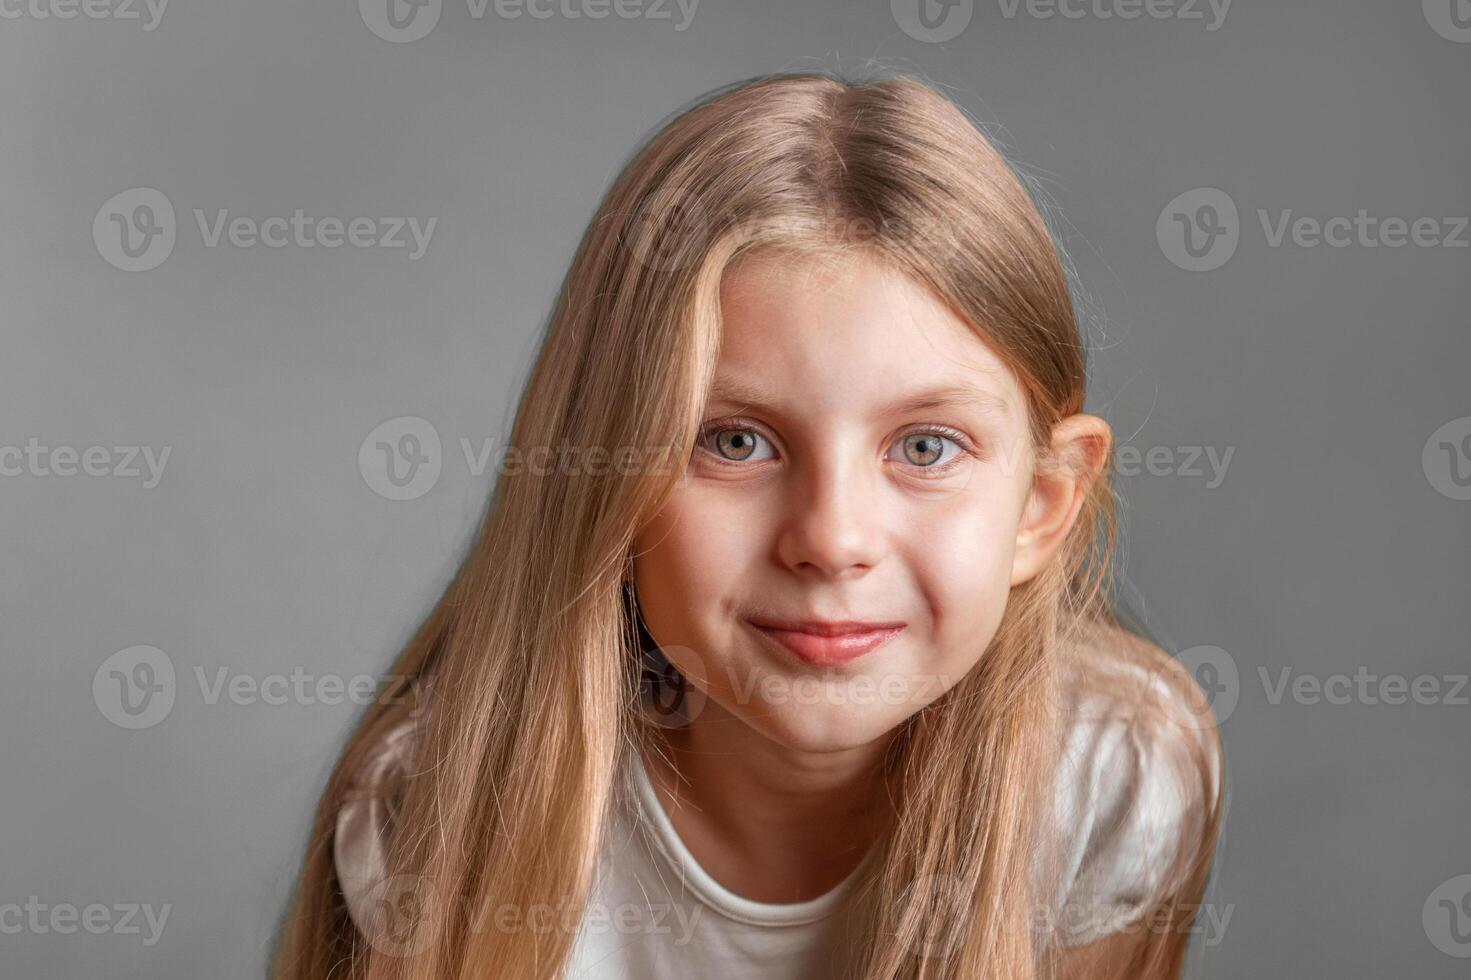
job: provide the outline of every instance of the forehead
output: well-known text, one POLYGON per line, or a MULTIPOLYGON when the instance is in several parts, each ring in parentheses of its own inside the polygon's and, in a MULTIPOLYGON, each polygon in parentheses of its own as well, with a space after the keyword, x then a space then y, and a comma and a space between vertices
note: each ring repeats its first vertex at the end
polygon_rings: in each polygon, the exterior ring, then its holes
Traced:
POLYGON ((712 398, 748 404, 764 395, 797 400, 812 407, 861 399, 913 402, 914 408, 962 399, 998 415, 1023 416, 1023 391, 1012 371, 976 330, 931 291, 873 253, 857 250, 838 256, 813 257, 767 253, 747 257, 728 272, 721 286, 722 339, 712 398))

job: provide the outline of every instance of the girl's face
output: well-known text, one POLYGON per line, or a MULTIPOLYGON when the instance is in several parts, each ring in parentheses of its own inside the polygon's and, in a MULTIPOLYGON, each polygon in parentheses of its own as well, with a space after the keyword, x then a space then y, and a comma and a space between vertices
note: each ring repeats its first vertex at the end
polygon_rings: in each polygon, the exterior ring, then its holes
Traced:
POLYGON ((1070 526, 1082 497, 1068 481, 1035 481, 1023 390, 1003 361, 929 291, 866 252, 827 263, 754 255, 728 273, 721 290, 723 336, 717 374, 686 479, 636 541, 633 577, 645 624, 674 666, 694 685, 701 711, 727 713, 779 744, 801 751, 834 751, 872 744, 961 679, 978 661, 998 628, 1010 589, 1043 568, 1070 526), (853 630, 846 639, 809 632, 853 630))

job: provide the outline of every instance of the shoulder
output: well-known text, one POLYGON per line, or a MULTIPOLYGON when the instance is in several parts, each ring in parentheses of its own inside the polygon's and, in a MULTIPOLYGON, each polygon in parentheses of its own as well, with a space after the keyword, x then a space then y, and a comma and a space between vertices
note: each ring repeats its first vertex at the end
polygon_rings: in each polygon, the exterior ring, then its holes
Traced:
POLYGON ((1068 946, 1082 945, 1122 928, 1177 892, 1211 859, 1221 783, 1222 751, 1217 727, 1205 695, 1180 663, 1152 643, 1122 628, 1100 624, 1087 627, 1068 640, 1060 654, 1063 736, 1056 779, 1053 897, 1060 942, 1068 946))

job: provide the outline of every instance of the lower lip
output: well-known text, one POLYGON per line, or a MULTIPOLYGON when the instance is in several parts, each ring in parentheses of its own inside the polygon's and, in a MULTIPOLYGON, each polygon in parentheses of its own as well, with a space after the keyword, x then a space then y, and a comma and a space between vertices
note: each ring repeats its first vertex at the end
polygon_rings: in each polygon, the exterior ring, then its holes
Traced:
POLYGON ((830 636, 795 631, 781 630, 758 626, 753 623, 753 627, 761 634, 793 654, 806 664, 816 667, 832 667, 844 665, 876 649, 902 632, 904 626, 830 636))

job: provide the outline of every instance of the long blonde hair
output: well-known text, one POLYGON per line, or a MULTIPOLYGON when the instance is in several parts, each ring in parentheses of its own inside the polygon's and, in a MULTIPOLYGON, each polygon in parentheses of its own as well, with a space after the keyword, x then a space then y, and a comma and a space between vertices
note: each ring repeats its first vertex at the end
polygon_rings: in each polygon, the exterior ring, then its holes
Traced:
MULTIPOLYGON (((1074 466, 1046 450, 1051 426, 1084 406, 1085 358, 1063 268, 1043 218, 1017 176, 966 113, 928 84, 900 75, 858 83, 809 72, 762 76, 718 91, 678 114, 640 148, 604 197, 574 256, 515 419, 509 445, 522 459, 569 445, 606 464, 570 472, 508 465, 500 476, 472 550, 391 671, 406 686, 433 677, 428 701, 386 697, 369 709, 341 756, 318 807, 297 893, 279 939, 274 976, 280 980, 555 979, 565 968, 575 936, 570 930, 501 930, 487 924, 497 908, 580 908, 589 898, 599 848, 625 755, 652 735, 638 710, 639 642, 621 581, 636 533, 675 489, 694 442, 720 345, 719 284, 732 261, 761 247, 820 255, 857 247, 872 249, 931 289, 1003 355, 1024 388, 1039 467, 1074 466), (424 730, 414 770, 381 790, 395 800, 389 874, 412 882, 420 913, 390 953, 361 936, 350 919, 333 867, 334 818, 373 746, 418 709, 424 730)), ((1112 621, 1107 594, 1114 527, 1110 466, 1105 465, 1054 565, 1011 593, 1000 628, 974 670, 903 725, 890 756, 897 818, 863 898, 862 978, 1041 977, 1051 961, 1032 924, 1032 872, 1058 749, 1059 649, 1078 624, 1112 621), (915 956, 937 921, 951 923, 951 956, 915 956)), ((1178 967, 1186 933, 1162 929, 1141 957, 1178 967)), ((1185 910, 1204 886, 1206 858, 1171 901, 1185 910)))

